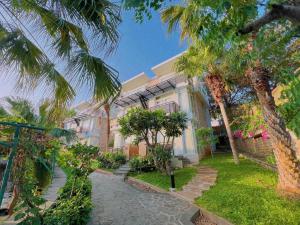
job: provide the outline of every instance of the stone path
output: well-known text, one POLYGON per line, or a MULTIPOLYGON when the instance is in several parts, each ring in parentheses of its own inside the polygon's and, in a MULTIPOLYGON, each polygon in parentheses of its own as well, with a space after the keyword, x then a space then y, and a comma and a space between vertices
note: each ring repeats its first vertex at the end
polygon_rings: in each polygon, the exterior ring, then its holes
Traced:
POLYGON ((116 170, 114 172, 115 175, 118 175, 124 177, 122 178, 126 178, 128 174, 130 171, 130 167, 128 163, 125 164, 121 166, 116 170))
POLYGON ((44 194, 43 193, 43 198, 47 200, 48 201, 53 202, 57 199, 58 195, 58 190, 64 186, 66 182, 66 175, 62 170, 62 169, 56 166, 54 170, 54 175, 52 181, 52 182, 46 190, 44 194))
POLYGON ((217 176, 217 171, 211 168, 204 166, 199 166, 197 175, 186 185, 184 186, 182 190, 175 193, 177 195, 179 195, 190 202, 193 203, 195 199, 196 198, 202 195, 203 192, 207 190, 212 186, 215 184, 217 176))
POLYGON ((146 192, 135 188, 124 182, 121 176, 109 175, 95 172, 90 175, 93 186, 92 198, 94 206, 89 224, 90 225, 193 225, 190 221, 191 217, 199 210, 191 204, 184 200, 177 198, 166 193, 160 193, 146 192))

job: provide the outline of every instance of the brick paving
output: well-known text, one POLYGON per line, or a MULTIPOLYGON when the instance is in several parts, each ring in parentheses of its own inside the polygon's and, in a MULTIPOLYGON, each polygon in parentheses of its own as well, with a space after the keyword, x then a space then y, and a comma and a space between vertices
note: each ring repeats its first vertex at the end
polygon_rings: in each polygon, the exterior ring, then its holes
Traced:
POLYGON ((204 191, 209 190, 211 186, 215 184, 217 176, 217 171, 211 168, 204 166, 199 166, 197 175, 186 185, 185 185, 181 191, 176 192, 176 195, 179 195, 190 202, 193 203, 195 199, 196 198, 200 197, 204 191))

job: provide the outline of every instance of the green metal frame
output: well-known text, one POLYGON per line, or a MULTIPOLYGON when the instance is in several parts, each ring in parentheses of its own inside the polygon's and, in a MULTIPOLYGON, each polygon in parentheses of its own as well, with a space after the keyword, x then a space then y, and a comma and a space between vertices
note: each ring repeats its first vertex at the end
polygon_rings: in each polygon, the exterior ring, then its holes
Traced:
POLYGON ((15 129, 14 137, 12 142, 6 142, 0 141, 0 145, 4 147, 12 148, 11 152, 10 152, 4 173, 0 190, 0 207, 1 207, 8 181, 12 168, 14 157, 16 156, 18 144, 19 144, 19 138, 21 129, 24 128, 32 129, 37 130, 43 131, 46 129, 38 127, 22 123, 4 122, 0 122, 0 125, 9 126, 14 127, 15 129))

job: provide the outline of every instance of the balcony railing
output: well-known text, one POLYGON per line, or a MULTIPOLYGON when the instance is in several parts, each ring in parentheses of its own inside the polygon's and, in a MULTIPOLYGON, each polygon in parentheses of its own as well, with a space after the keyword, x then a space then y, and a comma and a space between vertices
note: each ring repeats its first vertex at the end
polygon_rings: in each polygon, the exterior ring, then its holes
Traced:
POLYGON ((159 104, 149 108, 151 109, 150 110, 162 109, 167 113, 171 113, 180 111, 179 110, 179 105, 178 107, 177 103, 173 102, 166 102, 168 103, 159 104))

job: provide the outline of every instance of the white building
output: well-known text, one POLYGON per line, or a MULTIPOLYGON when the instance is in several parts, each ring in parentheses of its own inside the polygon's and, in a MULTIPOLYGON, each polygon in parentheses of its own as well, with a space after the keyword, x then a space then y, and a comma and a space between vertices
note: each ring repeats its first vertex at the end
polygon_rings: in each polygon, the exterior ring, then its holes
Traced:
POLYGON ((175 69, 175 63, 179 55, 176 56, 153 67, 152 70, 155 74, 155 78, 150 78, 144 73, 139 74, 123 83, 121 96, 116 100, 115 105, 116 117, 111 120, 111 130, 114 137, 114 149, 124 149, 128 155, 129 149, 133 149, 133 155, 137 154, 141 155, 145 155, 145 144, 142 143, 138 146, 133 146, 131 138, 124 139, 119 131, 118 118, 122 117, 130 108, 138 106, 151 109, 161 108, 168 112, 172 112, 180 110, 186 112, 189 120, 188 127, 184 132, 182 136, 175 139, 174 146, 175 155, 184 157, 195 163, 204 155, 204 150, 199 148, 197 142, 195 132, 197 128, 211 126, 208 101, 206 93, 202 82, 196 77, 190 80, 187 79, 186 76, 177 73, 175 69))

